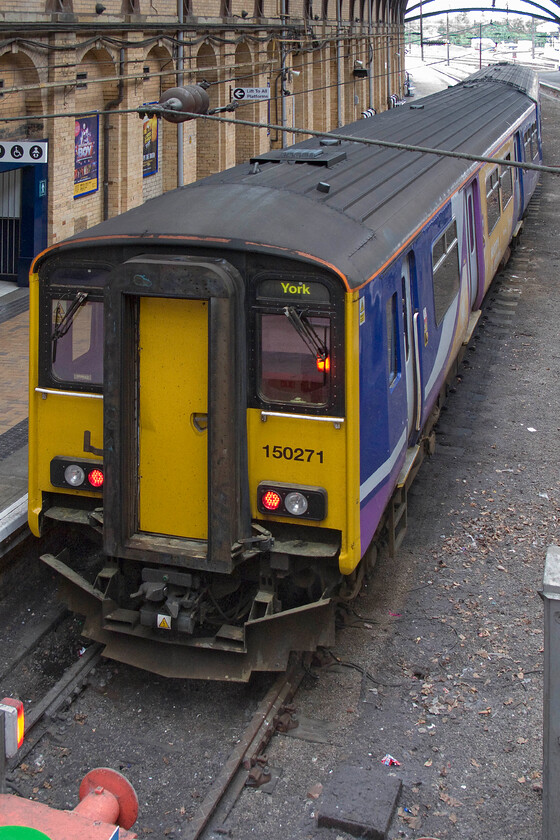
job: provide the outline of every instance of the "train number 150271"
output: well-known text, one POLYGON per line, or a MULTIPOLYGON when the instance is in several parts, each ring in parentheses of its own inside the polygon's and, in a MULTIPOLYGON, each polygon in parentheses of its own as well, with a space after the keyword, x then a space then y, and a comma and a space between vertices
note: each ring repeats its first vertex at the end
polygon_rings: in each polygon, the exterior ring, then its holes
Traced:
POLYGON ((265 453, 266 458, 270 458, 290 460, 304 462, 309 462, 315 458, 322 464, 324 455, 323 450, 318 451, 313 449, 294 448, 287 446, 274 445, 272 446, 266 445, 262 447, 265 453))

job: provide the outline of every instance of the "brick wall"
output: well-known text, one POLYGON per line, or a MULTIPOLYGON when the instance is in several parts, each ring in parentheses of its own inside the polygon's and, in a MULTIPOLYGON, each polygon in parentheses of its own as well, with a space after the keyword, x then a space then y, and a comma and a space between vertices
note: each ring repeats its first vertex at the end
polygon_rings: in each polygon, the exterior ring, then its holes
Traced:
MULTIPOLYGON (((182 149, 182 183, 188 183, 300 137, 290 134, 285 142, 280 132, 201 119, 185 122, 181 128, 161 120, 158 125, 158 173, 143 178, 144 134, 138 114, 125 112, 159 99, 163 90, 177 85, 177 0, 158 0, 157 31, 153 5, 147 0, 139 0, 140 17, 121 18, 122 0, 102 0, 107 10, 97 17, 92 0, 72 0, 70 20, 92 22, 91 31, 57 32, 57 16, 46 11, 47 3, 28 0, 22 17, 20 1, 0 0, 0 22, 19 14, 20 26, 5 34, 4 47, 0 47, 0 138, 48 138, 49 142, 48 239, 52 243, 177 186, 179 167, 178 152, 182 149), (109 109, 111 113, 99 116, 97 190, 74 197, 76 126, 80 114, 109 109), (53 22, 52 32, 27 38, 20 27, 29 20, 53 22), (144 31, 126 30, 129 20, 142 21, 144 31), (111 40, 105 39, 102 26, 109 24, 111 40), (32 46, 32 40, 49 46, 49 50, 32 46), (15 122, 1 122, 9 116, 24 118, 15 122), (110 21, 119 21, 123 30, 116 30, 110 21), (121 60, 125 78, 119 83, 121 60), (87 79, 77 79, 78 73, 87 73, 87 79), (47 120, 45 114, 61 115, 47 120)), ((219 30, 205 29, 202 20, 218 23, 222 0, 192 0, 193 15, 184 22, 184 85, 208 80, 211 108, 229 104, 234 87, 270 87, 270 101, 245 104, 228 116, 256 122, 281 123, 283 100, 286 125, 328 130, 353 120, 369 105, 369 79, 356 80, 353 73, 356 60, 361 60, 373 75, 374 107, 379 111, 387 108, 387 69, 391 69, 390 92, 401 92, 404 70, 396 54, 402 51, 402 26, 374 21, 372 38, 368 37, 367 24, 349 20, 351 2, 344 0, 342 20, 337 27, 334 2, 328 2, 328 17, 302 25, 305 0, 289 0, 289 20, 280 21, 281 0, 262 0, 263 18, 255 19, 255 0, 230 0, 231 15, 219 30), (337 87, 337 32, 342 44, 339 54, 341 84, 337 87)), ((322 5, 316 2, 313 7, 322 15, 322 5)))

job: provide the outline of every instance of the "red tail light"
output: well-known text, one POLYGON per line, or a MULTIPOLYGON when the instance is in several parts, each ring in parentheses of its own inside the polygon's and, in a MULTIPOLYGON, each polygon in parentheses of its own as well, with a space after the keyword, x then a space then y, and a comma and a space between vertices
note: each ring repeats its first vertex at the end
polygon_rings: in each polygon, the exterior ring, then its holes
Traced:
POLYGON ((103 472, 99 469, 94 469, 89 472, 88 476, 88 480, 91 486, 97 489, 102 487, 104 480, 104 476, 103 472))
POLYGON ((276 511, 280 506, 282 502, 282 498, 275 490, 269 490, 264 493, 262 497, 261 502, 264 508, 269 511, 276 511))

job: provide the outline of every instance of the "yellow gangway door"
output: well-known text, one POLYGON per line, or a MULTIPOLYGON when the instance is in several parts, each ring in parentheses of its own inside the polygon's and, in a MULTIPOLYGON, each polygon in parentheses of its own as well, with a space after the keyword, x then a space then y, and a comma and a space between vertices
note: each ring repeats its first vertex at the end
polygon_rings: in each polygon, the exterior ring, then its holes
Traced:
POLYGON ((208 375, 208 301, 194 300, 142 297, 140 302, 139 357, 139 531, 196 539, 208 539, 207 403, 208 375))

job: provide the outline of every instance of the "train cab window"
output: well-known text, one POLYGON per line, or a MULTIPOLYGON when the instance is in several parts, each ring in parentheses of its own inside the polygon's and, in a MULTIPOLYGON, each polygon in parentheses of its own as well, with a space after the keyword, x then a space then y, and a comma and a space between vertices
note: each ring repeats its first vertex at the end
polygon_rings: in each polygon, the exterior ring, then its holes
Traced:
MULTIPOLYGON (((502 213, 509 202, 513 195, 513 186, 512 171, 511 167, 505 166, 500 166, 500 183, 501 195, 502 213)), ((511 159, 509 153, 505 159, 507 160, 511 159)))
POLYGON ((434 304, 436 324, 440 324, 449 307, 459 291, 460 281, 457 232, 456 221, 452 222, 433 245, 432 256, 434 291, 434 304))
POLYGON ((51 337, 52 353, 52 375, 57 381, 101 385, 103 380, 103 302, 88 301, 86 293, 77 293, 73 299, 53 299, 51 303, 52 307, 51 319, 52 329, 51 337))
POLYGON ((331 325, 329 316, 308 316, 292 306, 286 306, 281 313, 263 313, 258 316, 259 323, 258 328, 260 339, 260 368, 257 385, 260 398, 267 402, 297 404, 313 406, 325 406, 329 401, 330 393, 331 337, 331 325))
POLYGON ((497 166, 486 176, 486 191, 487 213, 487 218, 488 234, 492 232, 500 217, 500 207, 499 188, 500 184, 497 166))
POLYGON ((84 390, 91 389, 98 391, 103 383, 103 289, 110 271, 105 267, 68 265, 57 267, 46 276, 40 276, 40 306, 41 310, 39 346, 40 350, 40 385, 84 390))

